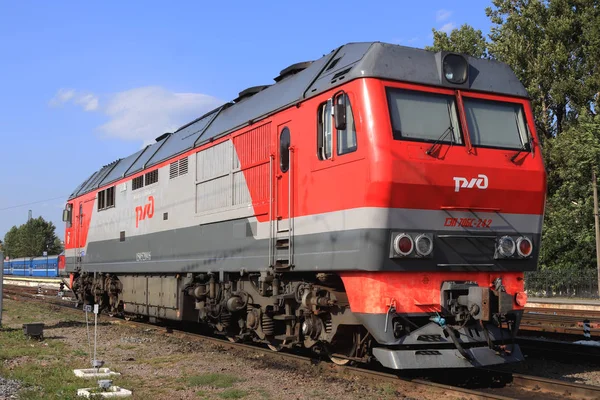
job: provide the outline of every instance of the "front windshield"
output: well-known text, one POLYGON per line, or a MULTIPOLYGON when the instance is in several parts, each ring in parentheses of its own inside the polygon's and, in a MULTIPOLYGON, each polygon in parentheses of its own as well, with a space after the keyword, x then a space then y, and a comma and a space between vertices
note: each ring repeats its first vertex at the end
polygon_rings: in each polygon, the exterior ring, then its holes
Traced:
POLYGON ((437 141, 441 142, 461 144, 462 142, 454 96, 388 88, 388 101, 392 123, 394 139, 415 140, 433 142, 437 141))
POLYGON ((528 134, 522 104, 508 103, 493 101, 471 98, 463 98, 464 107, 470 136, 473 146, 506 148, 517 149, 522 149, 528 141, 528 134))

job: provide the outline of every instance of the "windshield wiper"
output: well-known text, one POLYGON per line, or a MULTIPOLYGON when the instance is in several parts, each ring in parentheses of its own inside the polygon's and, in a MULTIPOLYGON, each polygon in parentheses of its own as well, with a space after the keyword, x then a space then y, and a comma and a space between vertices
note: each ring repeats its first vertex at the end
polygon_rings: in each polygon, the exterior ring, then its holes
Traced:
POLYGON ((529 135, 528 136, 528 142, 523 145, 521 149, 518 150, 516 154, 515 154, 510 158, 511 162, 515 163, 516 158, 523 152, 528 151, 531 153, 532 157, 534 156, 533 141, 533 137, 529 135))
POLYGON ((438 145, 450 132, 452 133, 451 140, 451 144, 454 144, 454 129, 452 125, 450 125, 442 134, 431 146, 425 153, 431 156, 431 154, 436 145, 438 145))

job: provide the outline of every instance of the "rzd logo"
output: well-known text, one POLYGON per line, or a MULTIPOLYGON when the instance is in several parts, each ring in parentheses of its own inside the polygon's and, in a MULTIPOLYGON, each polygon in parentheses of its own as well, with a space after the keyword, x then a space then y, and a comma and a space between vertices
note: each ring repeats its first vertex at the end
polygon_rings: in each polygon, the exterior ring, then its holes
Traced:
POLYGON ((463 177, 454 177, 455 187, 455 192, 459 192, 460 188, 472 188, 475 186, 480 189, 486 189, 488 186, 488 177, 482 174, 478 174, 478 178, 473 178, 469 180, 463 177))
POLYGON ((136 220, 136 229, 139 225, 139 221, 152 218, 154 214, 154 200, 153 196, 148 196, 148 202, 142 206, 138 206, 135 208, 136 220))

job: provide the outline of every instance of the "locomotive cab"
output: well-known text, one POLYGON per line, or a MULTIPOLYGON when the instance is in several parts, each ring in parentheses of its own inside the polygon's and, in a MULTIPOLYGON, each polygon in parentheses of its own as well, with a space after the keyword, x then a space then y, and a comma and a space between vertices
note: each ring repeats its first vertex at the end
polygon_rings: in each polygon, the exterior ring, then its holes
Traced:
MULTIPOLYGON (((371 170, 378 171, 368 190, 368 196, 378 206, 386 210, 387 234, 381 234, 382 256, 378 257, 379 271, 341 273, 352 308, 377 341, 373 354, 384 366, 397 369, 442 368, 494 365, 522 360, 523 356, 514 341, 525 303, 523 271, 535 270, 539 251, 545 194, 545 173, 529 103, 525 92, 505 66, 452 53, 441 52, 431 56, 420 82, 415 71, 386 76, 366 83, 365 107, 373 111, 374 131, 371 170)), ((398 60, 398 69, 408 64, 398 60)))

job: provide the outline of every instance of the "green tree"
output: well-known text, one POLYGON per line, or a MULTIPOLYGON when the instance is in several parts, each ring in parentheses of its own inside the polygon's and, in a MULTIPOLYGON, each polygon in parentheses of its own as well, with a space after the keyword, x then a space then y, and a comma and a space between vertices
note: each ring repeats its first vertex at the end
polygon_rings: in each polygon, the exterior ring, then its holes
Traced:
POLYGON ((424 47, 427 50, 436 52, 443 50, 467 54, 479 58, 487 57, 487 49, 488 45, 483 35, 481 30, 476 30, 467 24, 463 24, 459 29, 453 29, 448 35, 446 32, 433 29, 433 45, 424 47))
POLYGON ((600 116, 590 116, 584 113, 558 137, 548 141, 545 149, 548 172, 549 183, 543 232, 540 263, 544 268, 565 269, 595 268, 595 235, 593 209, 592 180, 592 168, 596 168, 597 175, 600 174, 600 116))
POLYGON ((489 52, 491 56, 510 65, 531 96, 538 130, 548 138, 561 133, 569 120, 575 120, 580 109, 592 111, 599 87, 598 68, 600 41, 598 24, 600 15, 596 0, 492 0, 493 7, 486 8, 486 13, 493 25, 490 34, 489 52))
POLYGON ((47 251, 49 255, 56 255, 61 253, 63 249, 60 239, 56 236, 54 223, 45 220, 41 217, 30 220, 25 224, 18 227, 14 226, 6 233, 4 240, 4 251, 6 255, 12 258, 42 256, 43 252, 47 251))

